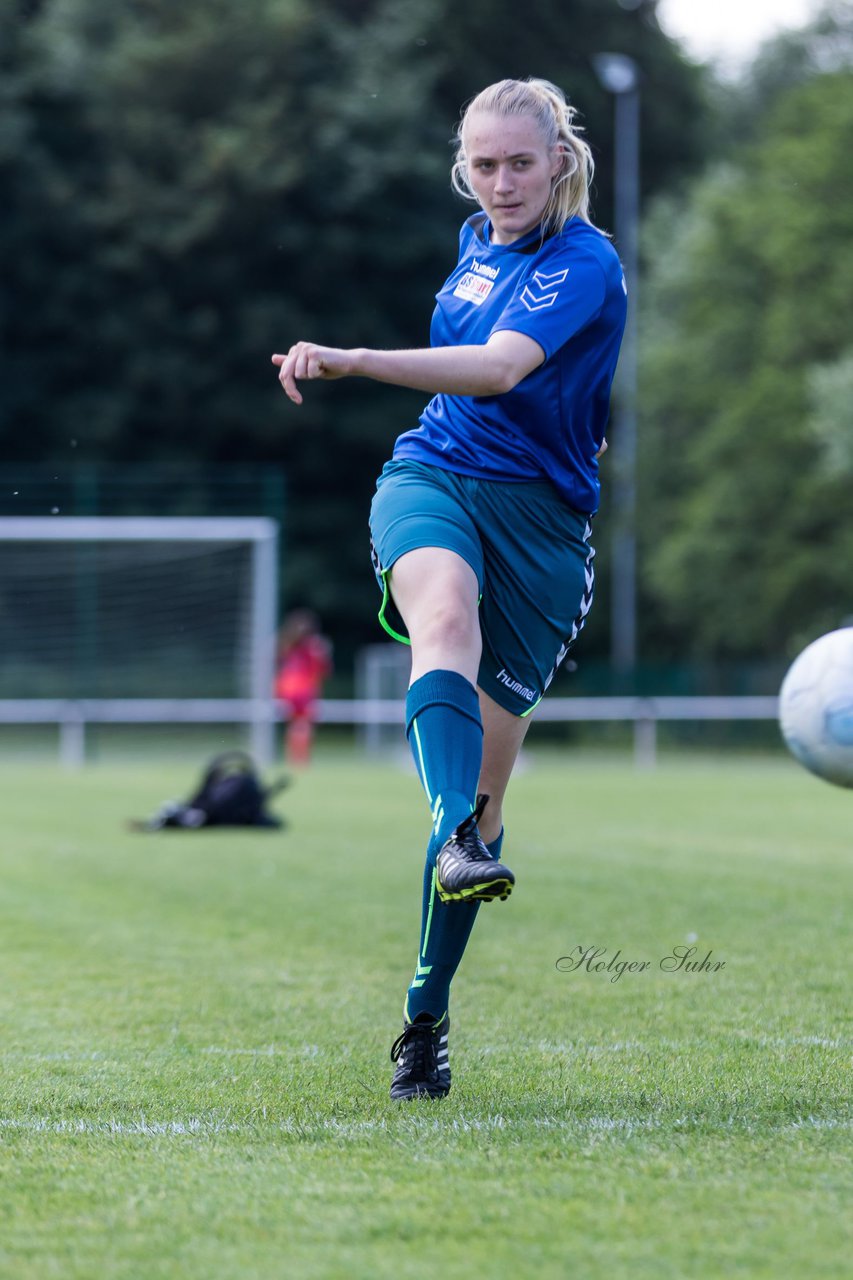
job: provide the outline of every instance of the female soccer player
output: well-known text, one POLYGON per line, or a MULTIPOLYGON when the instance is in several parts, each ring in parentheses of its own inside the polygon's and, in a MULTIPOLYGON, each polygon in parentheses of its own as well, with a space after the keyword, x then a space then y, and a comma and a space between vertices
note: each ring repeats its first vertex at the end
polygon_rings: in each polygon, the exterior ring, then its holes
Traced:
POLYGON ((392 1099, 446 1096, 451 1082, 447 1045, 449 989, 482 901, 509 897, 515 877, 501 859, 503 798, 532 713, 581 627, 591 604, 593 582, 590 519, 599 502, 598 463, 626 312, 626 289, 620 261, 608 238, 592 225, 588 206, 593 159, 561 91, 546 80, 501 80, 470 101, 458 128, 452 186, 481 207, 461 228, 459 262, 437 296, 428 350, 336 349, 301 341, 273 359, 288 398, 302 404, 298 381, 359 376, 431 393, 418 427, 400 436, 378 482, 371 512, 374 563, 384 594, 380 619, 393 636, 386 607, 396 607, 413 648, 406 712, 407 735, 434 820, 426 861, 419 960, 406 1000, 403 1032, 392 1048, 392 1099))

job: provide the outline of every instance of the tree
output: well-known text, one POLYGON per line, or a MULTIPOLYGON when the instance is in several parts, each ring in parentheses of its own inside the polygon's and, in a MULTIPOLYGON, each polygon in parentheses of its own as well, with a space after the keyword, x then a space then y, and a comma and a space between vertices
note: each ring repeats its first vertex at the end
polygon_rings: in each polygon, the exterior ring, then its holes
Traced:
POLYGON ((8 206, 2 241, 9 265, 0 335, 7 370, 0 386, 0 410, 9 460, 47 459, 58 470, 84 459, 128 464, 168 458, 191 470, 200 462, 285 464, 289 480, 287 592, 318 609, 340 645, 376 635, 365 522, 374 479, 397 433, 416 423, 423 397, 363 382, 313 388, 300 412, 286 404, 268 360, 272 351, 304 335, 343 345, 403 346, 427 343, 434 291, 454 262, 457 227, 467 210, 449 192, 450 138, 462 99, 504 74, 545 74, 570 88, 600 153, 599 215, 609 222, 607 176, 612 106, 592 79, 589 56, 602 47, 634 49, 656 82, 645 130, 649 191, 698 159, 703 79, 658 30, 651 0, 630 12, 585 0, 545 3, 523 24, 508 0, 452 6, 448 0, 155 0, 105 6, 102 0, 46 0, 23 11, 17 0, 0 0, 0 21, 10 30, 0 171, 8 206))
POLYGON ((853 562, 853 522, 850 517, 849 474, 826 466, 826 452, 815 449, 815 418, 838 434, 839 390, 849 376, 849 301, 853 288, 853 207, 849 147, 853 118, 853 73, 843 70, 813 78, 775 101, 753 142, 703 179, 684 202, 661 205, 647 227, 646 246, 651 259, 644 316, 641 528, 645 529, 645 615, 654 619, 645 641, 660 654, 712 658, 770 657, 790 654, 851 611, 850 573, 853 562))

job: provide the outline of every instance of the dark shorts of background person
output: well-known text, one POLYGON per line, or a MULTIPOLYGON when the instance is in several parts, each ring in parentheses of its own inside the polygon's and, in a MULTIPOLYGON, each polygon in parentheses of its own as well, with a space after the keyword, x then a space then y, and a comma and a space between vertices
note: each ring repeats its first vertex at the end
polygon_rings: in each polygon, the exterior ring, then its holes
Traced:
POLYGON ((537 705, 583 624, 592 602, 594 576, 590 518, 568 507, 548 482, 497 482, 470 477, 407 459, 391 459, 379 477, 370 515, 372 559, 383 597, 379 620, 393 638, 409 643, 390 596, 387 578, 397 559, 411 550, 428 547, 446 548, 460 555, 476 574, 480 592, 480 618, 483 648, 478 678, 479 687, 503 708, 520 717, 529 714, 537 705))

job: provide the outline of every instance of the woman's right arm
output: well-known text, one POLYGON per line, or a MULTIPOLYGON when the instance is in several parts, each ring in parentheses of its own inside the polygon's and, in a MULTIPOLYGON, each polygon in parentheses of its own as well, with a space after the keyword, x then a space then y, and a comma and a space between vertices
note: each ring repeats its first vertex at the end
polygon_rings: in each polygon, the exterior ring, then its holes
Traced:
POLYGON ((356 376, 423 391, 433 395, 440 393, 467 396, 488 396, 506 393, 544 361, 544 352, 537 342, 525 335, 511 330, 502 330, 492 336, 485 344, 392 351, 363 348, 345 349, 325 347, 305 342, 298 343, 285 355, 275 354, 271 360, 280 368, 279 379, 286 393, 295 404, 302 404, 302 396, 296 385, 298 381, 356 376))

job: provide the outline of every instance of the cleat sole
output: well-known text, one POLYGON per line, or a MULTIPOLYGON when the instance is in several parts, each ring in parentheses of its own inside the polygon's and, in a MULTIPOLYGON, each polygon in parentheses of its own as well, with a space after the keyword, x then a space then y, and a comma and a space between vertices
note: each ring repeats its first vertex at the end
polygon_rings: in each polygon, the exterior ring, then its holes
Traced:
POLYGON ((445 903, 460 901, 469 902, 479 901, 488 902, 498 899, 505 901, 512 894, 513 882, 503 879, 493 881, 467 887, 457 891, 447 891, 436 876, 436 890, 441 901, 445 903))

